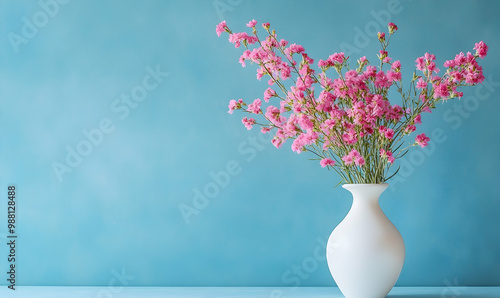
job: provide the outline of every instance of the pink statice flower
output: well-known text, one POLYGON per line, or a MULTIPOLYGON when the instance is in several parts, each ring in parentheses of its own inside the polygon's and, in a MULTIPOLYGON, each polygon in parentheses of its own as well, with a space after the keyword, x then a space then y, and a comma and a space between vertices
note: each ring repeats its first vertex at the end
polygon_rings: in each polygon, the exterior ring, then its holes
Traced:
POLYGON ((249 22, 246 26, 252 28, 250 27, 255 27, 257 23, 257 21, 253 19, 253 20, 249 22))
POLYGON ((291 44, 288 48, 285 49, 285 53, 289 56, 296 53, 303 53, 305 50, 303 46, 299 45, 295 44, 291 44))
POLYGON ((392 165, 394 163, 395 159, 392 152, 391 151, 388 151, 386 152, 388 160, 392 165))
POLYGON ((384 136, 384 137, 388 139, 392 139, 394 136, 394 130, 390 128, 384 127, 386 126, 381 125, 378 129, 379 133, 384 136))
POLYGON ((430 137, 429 139, 425 134, 426 133, 423 133, 419 135, 415 138, 416 144, 420 145, 422 148, 427 146, 429 141, 430 141, 430 137))
POLYGON ((239 109, 240 109, 243 102, 242 98, 237 101, 233 99, 234 100, 230 100, 229 105, 228 104, 229 109, 228 113, 231 114, 232 114, 234 110, 239 109))
POLYGON ((244 117, 242 120, 242 122, 247 129, 247 130, 251 130, 253 125, 256 123, 255 119, 251 118, 244 117))
POLYGON ((269 87, 269 88, 266 89, 264 93, 264 100, 265 102, 269 102, 269 99, 272 97, 277 96, 277 95, 276 91, 269 87))
POLYGON ((417 114, 414 119, 414 123, 417 124, 422 124, 421 118, 421 114, 417 114))
POLYGON ((389 163, 393 164, 395 160, 395 159, 392 152, 391 151, 387 151, 381 148, 380 151, 380 156, 383 158, 387 158, 389 163))
POLYGON ((229 31, 228 27, 227 26, 225 19, 224 21, 220 22, 216 27, 216 34, 220 37, 222 32, 229 31))
POLYGON ((378 36, 379 41, 383 42, 384 40, 385 42, 385 33, 383 32, 378 32, 377 36, 378 36))
POLYGON ((266 22, 262 24, 262 27, 267 30, 270 28, 270 23, 268 22, 266 22))
POLYGON ((478 42, 480 43, 476 43, 474 48, 476 51, 476 56, 477 54, 480 58, 484 58, 487 55, 488 47, 483 41, 478 42))
POLYGON ((307 131, 312 131, 314 125, 309 116, 305 115, 306 114, 301 114, 298 119, 298 122, 299 124, 302 128, 303 129, 307 131))
POLYGON ((394 71, 400 71, 401 69, 401 64, 400 60, 397 60, 393 62, 391 66, 391 69, 394 71))
POLYGON ((343 52, 339 52, 341 53, 335 53, 332 55, 330 55, 328 60, 333 64, 338 63, 340 64, 344 62, 345 58, 345 56, 343 52))
POLYGON ((401 72, 397 72, 390 70, 388 71, 387 72, 387 77, 388 81, 393 82, 397 81, 401 81, 402 77, 402 76, 401 72))
POLYGON ((394 137, 394 133, 393 129, 389 129, 389 128, 385 130, 384 135, 387 139, 392 139, 394 137))
POLYGON ((258 114, 262 113, 261 108, 262 101, 258 98, 254 100, 254 102, 248 105, 248 109, 247 110, 251 113, 258 114))
POLYGON ((433 85, 434 89, 434 96, 432 96, 436 99, 440 98, 445 99, 449 97, 450 95, 449 88, 448 90, 448 85, 444 82, 440 83, 437 83, 433 85))
POLYGON ((416 68, 421 71, 424 71, 426 66, 425 67, 425 62, 423 57, 420 57, 415 60, 416 64, 416 68))
POLYGON ((421 78, 420 77, 416 85, 416 88, 421 89, 423 89, 427 87, 427 82, 426 82, 421 78))
POLYGON ((354 159, 356 165, 361 166, 363 166, 365 163, 365 159, 361 156, 355 157, 355 161, 354 159))
POLYGON ((416 131, 416 126, 414 125, 409 125, 405 128, 405 132, 407 133, 411 133, 415 131, 416 131))
POLYGON ((238 48, 241 46, 241 42, 245 41, 249 44, 253 44, 257 42, 257 38, 254 36, 250 36, 246 33, 244 32, 240 32, 242 33, 230 33, 229 36, 229 42, 235 44, 235 47, 238 48))
POLYGON ((350 164, 354 163, 359 166, 363 166, 365 164, 365 160, 361 155, 356 149, 352 149, 349 154, 342 157, 342 159, 346 165, 350 165, 350 164))
POLYGON ((280 148, 281 147, 283 143, 283 139, 276 137, 274 138, 273 138, 271 142, 276 148, 280 148))
POLYGON ((271 132, 271 127, 262 127, 261 130, 262 133, 265 134, 269 132, 270 130, 271 132))
POLYGON ((347 132, 346 132, 342 135, 343 141, 347 144, 351 145, 356 143, 358 140, 357 134, 355 130, 353 129, 352 129, 347 132))
POLYGON ((352 155, 350 154, 343 156, 342 159, 344 161, 345 165, 351 165, 354 161, 354 159, 352 155))
POLYGON ((323 168, 329 166, 333 166, 335 165, 335 161, 329 158, 325 158, 320 161, 320 164, 323 168))
POLYGON ((443 66, 446 67, 453 67, 457 66, 456 62, 454 61, 456 60, 448 60, 444 62, 443 66))
POLYGON ((388 25, 389 33, 392 34, 396 31, 398 30, 398 28, 394 23, 390 22, 388 25))

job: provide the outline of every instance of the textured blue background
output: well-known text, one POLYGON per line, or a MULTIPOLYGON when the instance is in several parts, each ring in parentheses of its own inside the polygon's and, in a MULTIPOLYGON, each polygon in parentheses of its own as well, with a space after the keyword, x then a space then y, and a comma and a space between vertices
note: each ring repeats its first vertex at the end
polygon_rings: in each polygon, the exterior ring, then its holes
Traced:
MULTIPOLYGON (((261 97, 267 83, 255 81, 255 67, 241 68, 237 61, 241 51, 215 35, 215 25, 225 18, 232 29, 240 32, 248 20, 269 21, 281 37, 303 45, 314 59, 324 58, 348 44, 372 60, 379 47, 373 34, 363 40, 361 32, 385 29, 387 15, 401 28, 390 46, 390 56, 401 60, 406 80, 414 70, 414 60, 427 51, 435 53, 440 64, 460 51, 472 50, 474 43, 483 40, 490 46, 489 55, 483 62, 488 88, 467 90, 462 101, 447 102, 431 115, 426 114, 419 131, 438 135, 426 150, 416 149, 403 161, 401 174, 381 198, 382 207, 401 232, 406 242, 407 256, 398 285, 500 285, 500 194, 499 187, 500 67, 499 2, 487 1, 394 2, 374 1, 271 1, 227 0, 205 1, 93 1, 73 0, 58 6, 58 12, 45 24, 38 1, 0 1, 0 120, 0 186, 1 242, 6 240, 6 188, 9 183, 17 183, 19 204, 18 282, 22 285, 108 285, 123 269, 129 276, 126 285, 187 286, 334 286, 325 261, 316 253, 350 208, 350 193, 340 188, 332 189, 339 179, 303 154, 298 156, 289 149, 290 141, 280 151, 242 126, 239 115, 227 115, 227 101, 240 97, 250 100, 261 97), (96 129, 103 118, 110 121, 115 129, 104 137, 80 163, 59 179, 52 168, 54 162, 65 163, 67 152, 86 139, 81 130, 96 129), (157 68, 170 74, 133 109, 116 111, 116 101, 142 83, 148 67, 157 68), (8 41, 12 34, 22 35, 23 17, 45 25, 17 46, 8 41), (192 206, 197 189, 209 196, 207 205, 185 221, 179 206, 192 206), (232 174, 229 182, 218 187, 213 174, 228 169, 232 174)), ((0 269, 5 272, 7 250, 5 244, 0 247, 0 269)))

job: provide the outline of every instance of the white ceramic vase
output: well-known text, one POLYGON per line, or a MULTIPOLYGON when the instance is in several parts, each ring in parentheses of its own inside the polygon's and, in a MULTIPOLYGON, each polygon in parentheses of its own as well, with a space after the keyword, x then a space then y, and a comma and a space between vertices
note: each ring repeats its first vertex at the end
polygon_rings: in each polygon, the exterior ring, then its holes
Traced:
POLYGON ((347 184, 342 186, 353 194, 353 202, 351 208, 346 216, 330 235, 327 246, 327 258, 329 269, 341 292, 348 298, 381 298, 386 296, 395 284, 399 276, 403 266, 405 255, 405 248, 401 234, 381 210, 378 200, 383 191, 387 188, 389 184, 347 184))

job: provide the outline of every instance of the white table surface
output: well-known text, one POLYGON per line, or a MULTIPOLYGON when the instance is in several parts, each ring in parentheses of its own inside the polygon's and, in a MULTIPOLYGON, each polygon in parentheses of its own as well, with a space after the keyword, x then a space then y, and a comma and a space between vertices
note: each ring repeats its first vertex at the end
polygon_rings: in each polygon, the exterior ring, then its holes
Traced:
MULTIPOLYGON (((298 288, 272 287, 155 287, 54 287, 50 286, 40 287, 18 287, 14 292, 5 286, 0 287, 0 298, 14 297, 39 298, 121 298, 144 297, 148 298, 169 297, 231 297, 235 298, 256 297, 276 298, 295 297, 343 297, 338 289, 333 287, 302 287, 298 288)), ((470 298, 493 297, 500 298, 500 287, 398 287, 393 289, 387 297, 398 298, 418 298, 470 298)))

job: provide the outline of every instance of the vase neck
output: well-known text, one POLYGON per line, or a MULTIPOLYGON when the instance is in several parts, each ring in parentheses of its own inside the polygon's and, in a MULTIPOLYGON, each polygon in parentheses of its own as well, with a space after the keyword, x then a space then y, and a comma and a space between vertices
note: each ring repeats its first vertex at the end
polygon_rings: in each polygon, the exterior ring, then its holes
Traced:
POLYGON ((342 187, 351 192, 353 196, 353 201, 372 202, 377 203, 380 196, 387 188, 389 184, 346 184, 342 186, 342 187))

